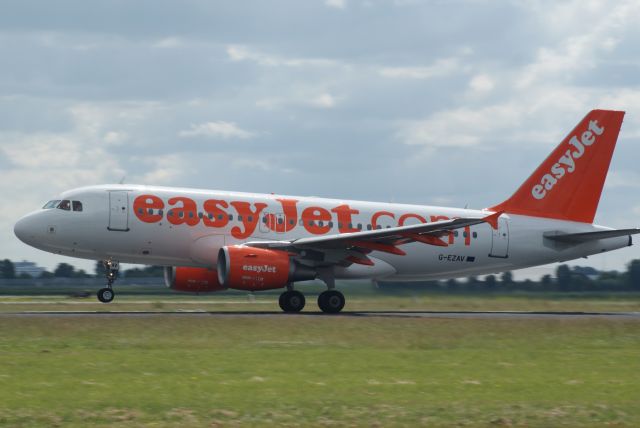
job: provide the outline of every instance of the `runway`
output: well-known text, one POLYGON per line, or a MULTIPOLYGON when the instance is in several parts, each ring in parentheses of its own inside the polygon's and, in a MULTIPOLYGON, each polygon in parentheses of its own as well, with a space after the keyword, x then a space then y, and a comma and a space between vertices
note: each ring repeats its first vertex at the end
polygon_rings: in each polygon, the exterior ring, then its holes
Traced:
POLYGON ((154 317, 165 316, 188 317, 251 317, 255 318, 278 317, 351 317, 372 318, 376 317, 389 318, 421 318, 496 319, 576 319, 595 318, 602 319, 635 320, 640 321, 640 312, 535 312, 513 311, 459 311, 455 312, 443 311, 370 311, 354 312, 346 311, 339 314, 326 314, 319 312, 283 313, 279 311, 223 311, 181 310, 179 311, 45 311, 28 311, 6 312, 0 313, 0 317, 89 317, 93 316, 102 317, 154 317))

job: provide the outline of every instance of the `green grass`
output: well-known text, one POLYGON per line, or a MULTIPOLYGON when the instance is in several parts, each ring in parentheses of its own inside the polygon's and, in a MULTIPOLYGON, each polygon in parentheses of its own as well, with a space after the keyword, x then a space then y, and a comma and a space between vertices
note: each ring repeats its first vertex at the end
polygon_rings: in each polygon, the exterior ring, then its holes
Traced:
MULTIPOLYGON (((596 294, 592 295, 539 293, 533 296, 525 294, 493 295, 461 295, 429 294, 398 296, 388 296, 377 294, 366 295, 352 294, 345 288, 347 303, 345 310, 353 311, 526 311, 617 312, 627 312, 640 311, 640 293, 596 294)), ((117 295, 115 301, 106 305, 98 302, 93 294, 87 298, 74 298, 62 296, 0 296, 0 312, 39 311, 173 311, 180 310, 203 311, 279 311, 276 293, 266 294, 258 293, 254 296, 239 293, 234 295, 207 294, 201 295, 186 295, 182 294, 151 296, 117 295)), ((306 312, 319 311, 316 302, 317 294, 307 293, 306 312)))
POLYGON ((275 426, 321 425, 342 426, 584 426, 640 426, 640 322, 631 320, 573 319, 566 320, 514 319, 418 319, 278 316, 268 317, 155 316, 138 318, 93 316, 58 318, 29 318, 7 315, 0 317, 0 425, 13 426, 275 426))

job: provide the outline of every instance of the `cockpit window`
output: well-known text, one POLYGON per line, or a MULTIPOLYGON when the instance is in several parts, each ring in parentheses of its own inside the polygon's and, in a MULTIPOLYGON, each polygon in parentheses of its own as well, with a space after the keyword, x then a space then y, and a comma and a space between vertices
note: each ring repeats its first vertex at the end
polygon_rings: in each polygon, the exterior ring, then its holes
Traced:
POLYGON ((60 209, 68 211, 71 209, 71 204, 69 200, 62 200, 57 207, 59 209, 60 209))
POLYGON ((73 212, 74 211, 82 211, 83 209, 82 203, 79 201, 72 201, 73 212))
POLYGON ((61 200, 52 200, 48 202, 43 206, 43 209, 49 209, 56 208, 56 207, 60 201, 61 200))

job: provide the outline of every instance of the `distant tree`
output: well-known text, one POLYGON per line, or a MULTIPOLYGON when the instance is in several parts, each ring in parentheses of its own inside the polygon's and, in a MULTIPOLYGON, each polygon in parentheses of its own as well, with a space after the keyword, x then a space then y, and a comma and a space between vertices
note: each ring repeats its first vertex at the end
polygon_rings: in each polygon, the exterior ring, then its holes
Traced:
POLYGON ((459 283, 454 279, 453 278, 446 281, 446 287, 447 291, 451 291, 454 292, 458 291, 459 287, 459 283))
POLYGON ((11 260, 7 259, 4 259, 4 260, 0 262, 0 277, 7 279, 10 279, 15 278, 15 267, 11 260))
POLYGON ((85 270, 81 269, 74 272, 73 272, 72 276, 76 278, 89 278, 93 275, 89 275, 85 270))
POLYGON ((543 290, 551 290, 553 287, 553 279, 551 275, 547 274, 546 274, 544 275, 543 275, 540 281, 540 285, 542 286, 543 290))
POLYGON ((94 269, 95 276, 98 277, 104 277, 106 272, 106 270, 105 268, 102 260, 97 260, 94 269))
POLYGON ((68 278, 73 276, 75 270, 73 266, 66 263, 60 263, 56 268, 54 271, 54 276, 57 277, 61 277, 68 278))
POLYGON ((496 276, 494 275, 487 275, 485 278, 485 287, 489 290, 494 290, 496 287, 497 283, 496 276))
POLYGON ((571 289, 572 277, 572 273, 568 265, 562 264, 557 267, 556 272, 556 276, 558 284, 560 291, 568 291, 571 289))
POLYGON ((54 276, 55 275, 51 272, 45 270, 43 271, 42 271, 39 277, 40 278, 53 278, 54 276))
POLYGON ((504 286, 509 286, 513 284, 514 283, 512 271, 506 271, 501 274, 501 284, 504 286))
POLYGON ((164 274, 164 268, 161 266, 147 266, 143 268, 135 268, 129 269, 124 272, 124 276, 129 278, 150 277, 162 277, 164 274))
POLYGON ((640 290, 640 260, 636 259, 631 261, 628 266, 627 276, 629 285, 632 289, 636 290, 640 290))

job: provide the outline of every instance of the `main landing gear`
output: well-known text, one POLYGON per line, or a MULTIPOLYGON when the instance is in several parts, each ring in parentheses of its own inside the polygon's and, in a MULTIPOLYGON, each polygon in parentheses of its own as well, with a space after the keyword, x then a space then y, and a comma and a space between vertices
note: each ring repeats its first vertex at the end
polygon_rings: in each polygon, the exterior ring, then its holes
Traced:
POLYGON ((97 293, 97 297, 100 302, 105 303, 109 303, 115 298, 115 294, 112 288, 112 284, 114 283, 117 278, 119 267, 119 262, 111 260, 107 260, 102 262, 105 268, 105 276, 107 280, 107 287, 100 289, 97 293))
POLYGON ((343 294, 339 291, 334 289, 330 289, 323 292, 318 296, 318 305, 321 310, 326 313, 338 313, 344 308, 345 302, 345 298, 343 294))
POLYGON ((279 301, 279 305, 284 312, 291 313, 300 312, 304 308, 306 301, 305 297, 301 292, 294 290, 289 286, 287 291, 283 292, 280 296, 279 301))
MULTIPOLYGON (((345 296, 339 291, 334 289, 335 284, 334 283, 333 278, 327 278, 326 284, 327 282, 328 289, 320 294, 317 301, 319 307, 322 312, 330 314, 338 313, 345 307, 345 296)), ((293 289, 293 285, 289 284, 286 291, 281 294, 279 300, 279 305, 284 312, 291 313, 301 312, 305 305, 305 298, 303 294, 293 289)))

